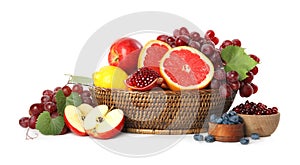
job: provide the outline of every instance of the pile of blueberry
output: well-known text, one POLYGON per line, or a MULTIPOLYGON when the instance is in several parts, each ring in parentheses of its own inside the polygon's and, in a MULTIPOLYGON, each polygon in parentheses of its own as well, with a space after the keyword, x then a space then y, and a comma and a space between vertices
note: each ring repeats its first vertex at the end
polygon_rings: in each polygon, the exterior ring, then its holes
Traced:
POLYGON ((221 117, 218 117, 214 114, 213 113, 210 117, 210 122, 218 124, 241 124, 243 123, 243 119, 240 116, 239 117, 235 111, 229 111, 228 113, 224 113, 221 117))
MULTIPOLYGON (((210 116, 210 122, 212 122, 218 124, 241 124, 243 123, 243 119, 234 111, 230 111, 227 113, 223 113, 221 117, 218 117, 214 114, 210 116)), ((204 136, 201 134, 195 134, 193 137, 195 141, 205 141, 209 143, 211 143, 215 141, 215 137, 211 135, 207 134, 209 135, 204 136)), ((240 139, 240 143, 244 145, 245 145, 249 144, 250 140, 248 137, 243 137, 240 139)), ((255 133, 252 133, 250 137, 252 140, 256 140, 260 139, 260 138, 259 134, 255 133)))

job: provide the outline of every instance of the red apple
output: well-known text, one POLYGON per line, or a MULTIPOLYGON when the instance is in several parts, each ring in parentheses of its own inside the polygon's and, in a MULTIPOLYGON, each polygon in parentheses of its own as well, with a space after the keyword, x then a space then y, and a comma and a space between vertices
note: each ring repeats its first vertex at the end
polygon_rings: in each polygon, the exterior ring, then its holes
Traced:
POLYGON ((108 139, 113 137, 120 133, 124 126, 125 119, 123 111, 119 109, 114 109, 110 111, 109 112, 108 106, 104 105, 101 105, 97 106, 92 110, 88 113, 83 122, 83 126, 88 135, 89 135, 95 138, 102 139, 108 139))
POLYGON ((136 71, 137 69, 138 58, 141 50, 142 48, 142 44, 138 41, 135 39, 127 37, 123 37, 125 38, 121 38, 116 41, 111 45, 110 50, 108 57, 108 59, 109 65, 116 66, 120 67, 121 68, 129 74, 130 74, 136 71))
POLYGON ((67 126, 74 134, 81 136, 86 136, 87 134, 85 131, 84 127, 83 129, 83 119, 89 112, 89 111, 94 108, 87 104, 81 104, 80 106, 76 107, 72 105, 67 105, 64 111, 64 119, 67 126))

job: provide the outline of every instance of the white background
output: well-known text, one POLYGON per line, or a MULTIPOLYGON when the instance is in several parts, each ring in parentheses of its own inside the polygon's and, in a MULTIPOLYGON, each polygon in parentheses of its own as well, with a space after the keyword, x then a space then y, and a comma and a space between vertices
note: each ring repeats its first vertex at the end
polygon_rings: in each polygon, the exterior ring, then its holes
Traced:
MULTIPOLYGON (((299 91, 297 79, 299 75, 298 63, 299 51, 299 24, 297 24, 299 14, 299 8, 294 1, 289 0, 281 1, 235 1, 231 0, 223 1, 208 0, 199 2, 186 0, 182 1, 173 0, 169 1, 156 0, 146 1, 113 1, 50 1, 46 2, 36 1, 12 1, 0 2, 0 39, 1 105, 1 134, 0 149, 2 153, 0 163, 8 162, 10 164, 101 164, 105 163, 152 164, 191 163, 200 164, 204 163, 215 164, 265 164, 291 162, 298 162, 296 153, 290 149, 299 149, 299 106, 298 95, 299 91), (188 136, 182 141, 170 149, 160 154, 145 158, 130 158, 117 155, 106 150, 97 145, 89 137, 80 137, 70 134, 63 136, 40 136, 34 140, 25 140, 25 130, 18 125, 19 118, 28 115, 28 108, 33 103, 38 102, 44 89, 52 89, 67 82, 64 73, 73 73, 76 61, 81 49, 90 36, 104 24, 118 17, 135 12, 148 10, 169 12, 184 17, 199 26, 204 31, 212 28, 221 40, 238 38, 242 41, 242 45, 247 48, 247 52, 255 54, 261 58, 260 70, 254 81, 259 87, 259 92, 248 99, 256 102, 260 101, 270 106, 277 106, 281 114, 281 120, 277 130, 271 137, 261 139, 243 147, 238 143, 199 143, 193 140, 192 136, 188 136)), ((237 97, 234 104, 238 104, 247 100, 237 97)))

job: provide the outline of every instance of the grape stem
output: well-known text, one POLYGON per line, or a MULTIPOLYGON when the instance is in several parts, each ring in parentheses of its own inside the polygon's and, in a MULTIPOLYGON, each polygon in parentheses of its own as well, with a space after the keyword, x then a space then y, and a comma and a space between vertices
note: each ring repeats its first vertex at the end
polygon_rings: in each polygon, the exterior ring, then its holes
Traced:
POLYGON ((67 83, 68 84, 79 84, 87 86, 93 86, 93 80, 91 78, 82 76, 77 76, 69 74, 64 74, 69 77, 69 79, 67 83))
POLYGON ((25 140, 30 140, 34 139, 38 137, 38 133, 33 133, 36 135, 34 136, 29 135, 29 132, 30 128, 28 128, 26 132, 26 136, 25 140))

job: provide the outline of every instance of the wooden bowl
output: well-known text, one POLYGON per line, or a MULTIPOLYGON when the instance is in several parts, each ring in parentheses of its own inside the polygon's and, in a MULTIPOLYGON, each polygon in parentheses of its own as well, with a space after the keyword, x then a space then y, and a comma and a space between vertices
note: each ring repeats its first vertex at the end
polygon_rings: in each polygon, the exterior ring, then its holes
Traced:
POLYGON ((245 133, 247 136, 251 136, 252 133, 257 133, 262 137, 266 136, 270 136, 276 129, 279 123, 280 117, 280 113, 276 113, 278 114, 266 115, 249 115, 239 114, 239 116, 241 116, 243 118, 245 126, 245 133))
POLYGON ((218 124, 210 122, 209 121, 209 125, 208 134, 209 134, 214 136, 216 141, 227 142, 236 142, 240 141, 241 138, 244 137, 244 124, 218 124))

